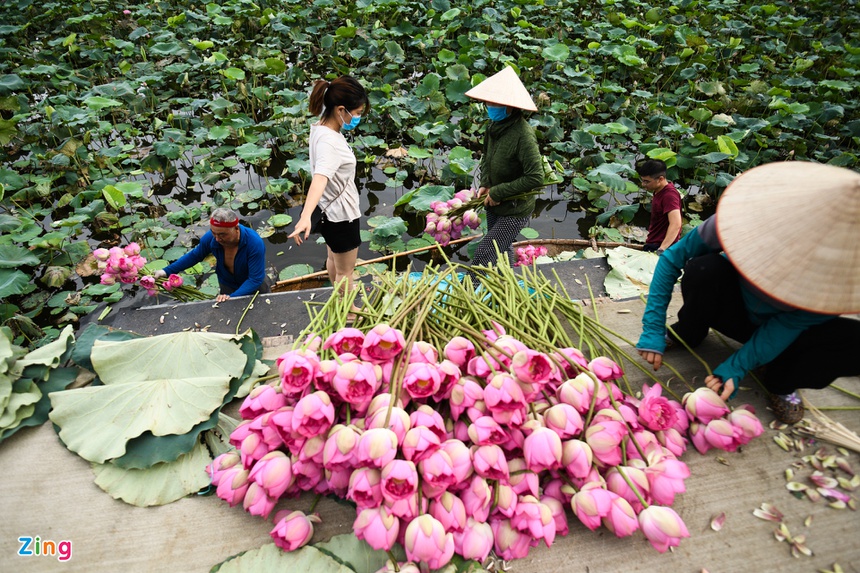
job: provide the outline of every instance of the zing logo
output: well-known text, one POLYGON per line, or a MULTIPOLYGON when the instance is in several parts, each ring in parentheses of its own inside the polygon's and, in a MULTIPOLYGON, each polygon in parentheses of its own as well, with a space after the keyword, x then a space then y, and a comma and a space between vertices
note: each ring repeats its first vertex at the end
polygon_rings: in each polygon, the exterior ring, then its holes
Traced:
POLYGON ((64 562, 70 560, 72 556, 72 542, 69 540, 64 540, 57 542, 50 540, 41 540, 39 536, 34 537, 28 536, 20 536, 18 540, 20 547, 17 554, 24 557, 39 556, 56 556, 59 561, 64 562))

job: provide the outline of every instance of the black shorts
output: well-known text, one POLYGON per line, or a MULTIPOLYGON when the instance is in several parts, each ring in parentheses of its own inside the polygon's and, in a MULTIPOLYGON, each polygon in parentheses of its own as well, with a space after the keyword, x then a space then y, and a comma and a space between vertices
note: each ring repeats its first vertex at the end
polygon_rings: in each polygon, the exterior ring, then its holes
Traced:
POLYGON ((351 221, 335 222, 329 221, 323 214, 323 218, 320 223, 319 230, 329 249, 334 253, 345 253, 358 248, 361 244, 360 229, 360 219, 357 218, 351 221))

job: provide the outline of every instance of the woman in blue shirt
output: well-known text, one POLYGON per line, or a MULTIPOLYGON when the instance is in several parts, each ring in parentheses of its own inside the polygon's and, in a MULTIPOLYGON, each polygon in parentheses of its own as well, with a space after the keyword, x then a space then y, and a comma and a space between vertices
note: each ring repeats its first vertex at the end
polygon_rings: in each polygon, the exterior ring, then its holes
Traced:
POLYGON ((722 195, 716 214, 663 253, 654 273, 637 350, 657 370, 662 362, 662 354, 672 341, 665 328, 666 312, 675 282, 684 270, 681 288, 684 302, 672 331, 692 348, 700 344, 712 328, 744 344, 706 378, 706 384, 727 399, 735 395, 739 384, 750 370, 767 365, 763 378, 776 418, 791 424, 803 418, 803 407, 796 389, 827 387, 836 377, 860 375, 860 321, 839 316, 860 311, 860 174, 841 168, 805 162, 787 162, 762 165, 739 176, 722 195))

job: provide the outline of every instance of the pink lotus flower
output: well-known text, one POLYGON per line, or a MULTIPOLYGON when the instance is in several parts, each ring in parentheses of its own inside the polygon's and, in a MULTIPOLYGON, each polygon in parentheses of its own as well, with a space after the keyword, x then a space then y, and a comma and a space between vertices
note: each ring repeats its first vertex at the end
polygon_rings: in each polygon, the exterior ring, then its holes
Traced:
POLYGON ((252 389, 241 406, 239 412, 243 419, 253 419, 265 413, 275 411, 286 405, 286 397, 280 392, 273 387, 267 384, 260 384, 252 389))
POLYGON ((551 546, 554 540, 556 532, 555 520, 549 507, 543 504, 533 496, 523 496, 518 500, 514 514, 510 519, 512 526, 520 531, 529 533, 534 540, 543 539, 547 547, 551 546))
POLYGON ((408 413, 404 409, 396 407, 391 408, 390 415, 387 407, 379 410, 371 414, 372 403, 365 424, 366 429, 382 428, 385 427, 393 432, 397 440, 397 444, 401 444, 406 432, 412 428, 412 424, 408 413), (388 419, 388 426, 384 426, 387 417, 388 419))
POLYGON ((612 509, 612 500, 620 496, 614 493, 602 488, 598 485, 592 486, 585 486, 572 497, 571 506, 576 516, 585 526, 593 531, 601 525, 602 519, 608 515, 612 509))
POLYGON ((446 531, 458 532, 463 530, 467 521, 467 516, 464 503, 460 498, 450 492, 445 492, 431 501, 429 505, 429 513, 442 524, 446 531))
POLYGON ((219 485, 221 478, 226 471, 240 463, 241 459, 239 455, 234 451, 230 451, 216 457, 206 468, 211 478, 211 484, 215 486, 219 485))
MULTIPOLYGON (((405 524, 412 520, 418 515, 427 511, 428 505, 427 499, 420 496, 416 490, 416 493, 404 499, 394 501, 384 498, 383 504, 390 513, 400 519, 405 524)), ((402 533, 399 540, 402 543, 402 533)))
POLYGON ((493 376, 489 383, 484 389, 484 401, 494 419, 501 424, 508 424, 519 425, 525 420, 526 404, 525 396, 514 378, 508 374, 498 374, 493 376))
POLYGON ((140 254, 141 248, 139 244, 135 242, 131 242, 123 248, 123 252, 130 257, 140 254))
POLYGON ((314 379, 319 367, 319 361, 316 354, 312 351, 299 349, 286 352, 276 359, 276 365, 280 374, 283 393, 290 396, 298 395, 309 386, 314 379))
POLYGON ((592 371, 601 381, 614 380, 623 377, 623 371, 618 364, 603 355, 595 358, 588 363, 588 369, 592 371))
POLYGON ((108 260, 110 253, 107 249, 102 248, 98 248, 93 251, 94 258, 98 260, 103 262, 108 260))
POLYGON ((410 348, 410 352, 409 363, 421 363, 419 362, 434 364, 438 361, 438 352, 430 343, 423 341, 415 341, 410 348))
POLYGON ((308 516, 299 511, 292 511, 284 510, 277 513, 274 519, 275 525, 270 534, 276 545, 285 551, 293 551, 307 544, 313 535, 314 529, 313 524, 321 521, 317 514, 308 516))
POLYGON ((451 416, 455 420, 461 416, 467 409, 471 408, 479 401, 483 402, 484 389, 479 383, 472 378, 463 376, 452 389, 449 405, 451 409, 451 416))
POLYGON ((172 274, 167 277, 166 281, 162 284, 163 288, 169 292, 183 285, 183 279, 178 274, 172 274))
POLYGON ((226 469, 220 473, 216 490, 216 496, 225 501, 232 507, 244 501, 250 483, 248 479, 248 472, 242 465, 235 465, 226 469))
POLYGON ((326 434, 333 424, 335 415, 334 408, 328 395, 320 390, 302 398, 295 406, 291 423, 293 432, 308 438, 320 435, 326 434))
POLYGON ((763 433, 763 428, 760 421, 754 413, 748 410, 742 408, 738 408, 729 413, 728 420, 736 431, 734 433, 740 444, 744 445, 763 433))
POLYGON ((461 492, 460 495, 466 509, 467 515, 474 517, 478 521, 485 522, 489 516, 490 506, 493 500, 493 494, 486 480, 478 474, 473 476, 466 489, 461 492))
POLYGON ((300 460, 295 460, 292 467, 293 474, 296 478, 296 485, 302 491, 313 491, 320 486, 321 483, 324 484, 324 469, 321 465, 309 460, 304 461, 300 460))
POLYGON ((650 485, 651 498, 655 503, 668 506, 674 503, 675 494, 686 492, 684 481, 690 474, 689 468, 685 463, 675 459, 663 458, 659 462, 649 465, 644 471, 650 485))
POLYGON ((332 471, 350 468, 356 465, 356 447, 359 442, 360 435, 354 426, 346 426, 338 424, 332 427, 329 432, 323 450, 323 454, 322 463, 325 468, 332 471))
POLYGON ((593 423, 586 429, 585 436, 585 440, 590 447, 594 456, 601 465, 608 466, 615 466, 621 463, 621 453, 620 444, 627 433, 627 429, 622 422, 608 420, 603 422, 593 423))
POLYGON ((569 379, 574 378, 579 375, 582 371, 588 369, 588 362, 580 350, 575 348, 567 347, 558 350, 553 356, 561 367, 564 375, 569 379))
POLYGON ((562 442, 562 455, 561 464, 567 471, 570 476, 578 478, 585 478, 591 470, 593 459, 593 454, 589 445, 582 441, 573 439, 562 442))
POLYGON ((424 513, 411 521, 406 529, 403 543, 408 559, 427 563, 430 569, 438 569, 448 564, 454 554, 454 543, 452 534, 447 532, 440 522, 431 516, 424 513))
POLYGON ((501 482, 496 482, 494 486, 494 511, 504 516, 509 518, 513 516, 518 502, 518 495, 511 486, 501 482))
POLYGON ((508 480, 509 476, 508 462, 504 453, 500 447, 495 445, 483 445, 473 449, 472 455, 475 471, 478 475, 491 480, 508 480))
POLYGON ((538 427, 525 439, 523 447, 523 453, 528 469, 534 472, 540 472, 546 470, 554 470, 559 468, 561 464, 562 454, 562 441, 558 434, 549 428, 542 427, 538 427))
POLYGON ((511 360, 511 369, 513 373, 519 380, 528 384, 537 384, 541 385, 548 382, 553 372, 553 366, 548 357, 544 354, 527 348, 514 354, 511 360))
POLYGON ((438 391, 433 394, 432 398, 437 401, 447 400, 450 396, 453 388, 460 378, 462 374, 460 368, 452 361, 446 359, 437 365, 441 380, 438 391))
POLYGON ((490 416, 481 416, 468 426, 468 438, 475 444, 481 446, 491 444, 499 445, 507 442, 510 438, 509 434, 490 416))
POLYGON ((391 461, 382 468, 381 476, 382 480, 382 493, 385 500, 389 502, 394 502, 412 497, 416 493, 418 485, 418 474, 414 463, 410 461, 396 459, 391 461))
POLYGON ((360 411, 365 411, 374 395, 381 385, 381 373, 375 365, 369 362, 355 361, 345 363, 340 365, 332 381, 332 385, 340 397, 346 402, 355 407, 360 411))
POLYGON ((364 333, 360 329, 348 327, 349 328, 343 328, 331 334, 326 340, 323 345, 323 349, 331 349, 338 355, 346 353, 350 353, 356 356, 360 354, 365 337, 364 333))
POLYGON ((360 468, 353 471, 349 479, 348 491, 346 497, 354 501, 359 508, 377 507, 380 506, 383 500, 381 482, 381 473, 378 469, 372 468, 360 468))
POLYGON ((689 436, 695 448, 702 454, 706 453, 712 446, 705 437, 706 425, 696 422, 692 422, 689 427, 689 436))
POLYGON ((389 361, 396 357, 405 347, 405 340, 402 332, 385 324, 378 324, 365 335, 361 356, 363 360, 368 360, 375 363, 380 363, 389 361))
POLYGON ((539 475, 533 472, 529 471, 525 459, 521 457, 513 457, 507 462, 509 477, 507 481, 518 495, 531 495, 537 497, 539 494, 539 483, 540 479, 539 475))
POLYGON ((581 416, 577 410, 571 405, 563 403, 559 403, 547 409, 544 413, 544 422, 547 427, 558 434, 561 439, 565 440, 579 436, 583 429, 583 421, 581 416))
POLYGON ((636 513, 627 500, 621 497, 615 497, 610 502, 610 512, 602 519, 603 525, 618 537, 623 537, 631 535, 639 528, 639 524, 636 513))
POLYGON ((318 435, 309 438, 303 443, 297 455, 298 460, 303 461, 311 461, 319 466, 323 466, 325 444, 327 440, 324 435, 318 435))
POLYGON ((558 499, 549 495, 545 495, 540 498, 540 502, 549 509, 555 523, 556 535, 562 537, 567 535, 569 531, 567 516, 565 510, 565 505, 558 499))
POLYGON ((480 332, 486 337, 487 342, 492 343, 496 341, 500 336, 504 336, 506 332, 503 326, 495 321, 491 321, 492 328, 489 330, 483 330, 480 332))
POLYGON ((142 287, 148 291, 153 291, 157 290, 157 284, 155 278, 149 275, 145 275, 140 278, 139 282, 142 287))
POLYGON ((711 446, 725 451, 732 452, 736 450, 740 444, 738 438, 743 435, 741 428, 735 428, 727 419, 712 419, 706 426, 704 432, 704 438, 711 446))
POLYGON ((618 466, 610 469, 605 476, 606 484, 606 488, 610 491, 617 494, 631 504, 634 510, 642 510, 642 504, 639 500, 639 496, 645 499, 646 503, 650 501, 650 484, 646 475, 643 470, 636 467, 628 466, 618 466), (627 480, 623 479, 626 475, 627 480))
POLYGON ((244 497, 243 504, 244 509, 251 514, 267 518, 275 506, 277 499, 272 497, 267 494, 262 486, 255 482, 251 482, 244 497))
POLYGON ((441 441, 436 433, 426 426, 415 426, 407 432, 401 445, 401 450, 405 459, 418 463, 439 449, 441 441))
POLYGON ((638 518, 641 530, 654 548, 663 554, 670 547, 679 546, 680 538, 689 537, 689 533, 684 523, 674 510, 668 507, 653 505, 641 511, 638 518))
POLYGON ((441 495, 456 483, 451 460, 446 452, 438 450, 420 459, 417 468, 422 479, 421 485, 423 494, 428 498, 432 499, 441 495))
POLYGON ((379 469, 383 468, 393 460, 397 453, 398 442, 396 434, 393 431, 386 428, 372 428, 365 431, 358 440, 358 448, 355 454, 356 464, 361 467, 373 467, 379 469))
POLYGON ((720 396, 708 387, 700 387, 691 393, 687 393, 683 398, 682 402, 690 418, 698 421, 704 424, 708 424, 712 420, 724 417, 730 410, 720 396))
MULTIPOLYGON (((317 390, 323 391, 339 400, 338 396, 332 385, 333 378, 336 375, 339 364, 337 360, 321 360, 312 382, 317 390)), ((339 357, 343 363, 343 356, 353 356, 348 354, 344 354, 339 357)))
POLYGON ((269 497, 277 499, 292 485, 294 479, 292 475, 291 464, 290 458, 280 451, 274 451, 267 454, 255 463, 249 474, 249 479, 258 484, 265 492, 269 497))
POLYGON ((455 483, 462 484, 472 475, 474 471, 472 463, 471 453, 468 447, 461 440, 451 439, 442 443, 440 449, 448 454, 451 460, 455 478, 455 483))
POLYGON ((410 415, 410 420, 412 427, 424 426, 432 431, 442 440, 447 439, 447 433, 445 421, 439 413, 428 405, 424 404, 413 411, 410 415))
POLYGON ((438 391, 441 385, 441 375, 435 363, 419 362, 413 362, 408 365, 403 381, 403 387, 410 396, 415 399, 424 399, 430 397, 438 391))
POLYGON ((100 284, 105 285, 112 285, 116 283, 116 277, 112 275, 105 273, 100 276, 100 284))
POLYGON ((677 421, 677 412, 667 399, 662 396, 662 388, 658 383, 649 388, 646 383, 643 387, 643 396, 638 408, 639 419, 644 426, 651 430, 658 431, 674 427, 677 421))
POLYGON ((397 540, 400 529, 400 520, 389 512, 384 506, 359 508, 353 527, 356 537, 365 540, 373 549, 387 551, 391 550, 397 540))
POLYGON ((679 431, 674 428, 670 428, 656 434, 656 435, 660 443, 674 455, 679 458, 687 449, 687 440, 679 431))
POLYGON ((455 551, 465 559, 469 560, 473 559, 479 562, 483 562, 493 548, 494 542, 494 536, 492 528, 489 524, 476 521, 473 517, 466 518, 466 524, 462 531, 454 531, 453 535, 455 546, 455 551))
POLYGON ((512 526, 510 519, 493 519, 490 524, 494 537, 494 549, 496 554, 504 560, 508 560, 522 558, 526 557, 531 546, 532 539, 531 535, 521 532, 512 526))

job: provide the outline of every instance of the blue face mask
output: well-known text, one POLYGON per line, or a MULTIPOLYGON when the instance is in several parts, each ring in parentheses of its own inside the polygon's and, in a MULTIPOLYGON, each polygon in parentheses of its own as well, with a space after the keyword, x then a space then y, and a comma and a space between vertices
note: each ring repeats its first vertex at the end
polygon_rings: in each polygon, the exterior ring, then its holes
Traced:
POLYGON ((486 104, 487 111, 487 115, 490 120, 495 121, 501 121, 505 119, 508 115, 508 111, 506 106, 500 106, 486 104))
POLYGON ((355 129, 359 124, 361 120, 361 116, 354 116, 350 113, 351 120, 348 122, 343 122, 342 126, 344 130, 349 131, 355 129))

